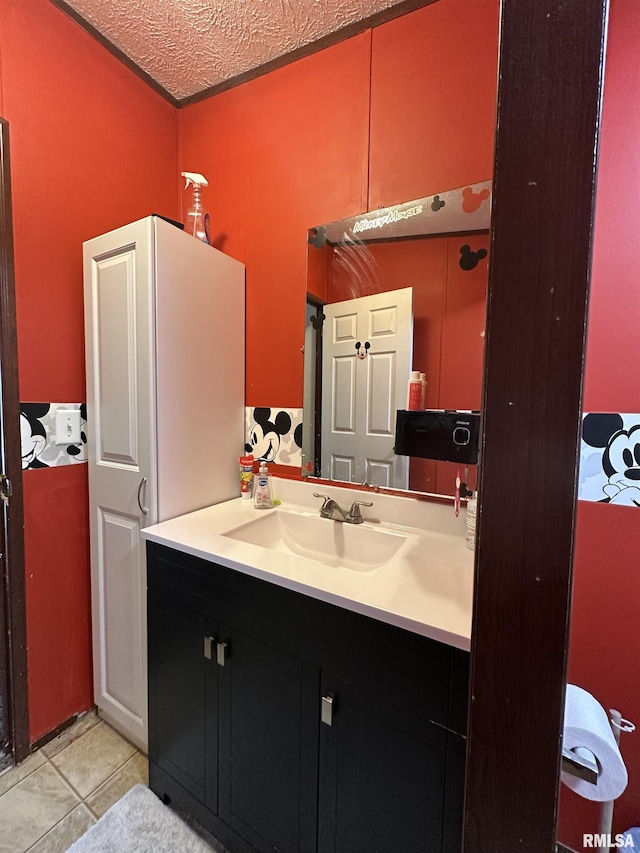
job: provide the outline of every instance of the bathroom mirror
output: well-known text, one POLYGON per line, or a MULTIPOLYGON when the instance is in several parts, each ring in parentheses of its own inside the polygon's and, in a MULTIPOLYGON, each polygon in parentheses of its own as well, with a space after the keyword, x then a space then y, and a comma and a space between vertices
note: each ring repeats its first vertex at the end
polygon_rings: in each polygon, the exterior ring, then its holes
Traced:
POLYGON ((307 237, 307 305, 306 309, 303 438, 303 475, 437 495, 453 496, 458 473, 470 489, 476 488, 476 466, 458 472, 457 464, 396 455, 393 451, 396 411, 407 407, 407 388, 411 370, 426 374, 422 408, 479 410, 481 399, 488 262, 488 234, 491 200, 491 181, 486 181, 310 228, 307 237))

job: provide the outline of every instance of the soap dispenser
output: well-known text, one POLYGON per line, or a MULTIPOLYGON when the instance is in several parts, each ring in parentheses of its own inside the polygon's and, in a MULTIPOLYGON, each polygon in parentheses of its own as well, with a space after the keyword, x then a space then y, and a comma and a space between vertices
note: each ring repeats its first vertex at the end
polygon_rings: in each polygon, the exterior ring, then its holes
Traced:
POLYGON ((269 477, 266 462, 261 461, 254 490, 254 507, 257 509, 265 509, 273 507, 269 477))

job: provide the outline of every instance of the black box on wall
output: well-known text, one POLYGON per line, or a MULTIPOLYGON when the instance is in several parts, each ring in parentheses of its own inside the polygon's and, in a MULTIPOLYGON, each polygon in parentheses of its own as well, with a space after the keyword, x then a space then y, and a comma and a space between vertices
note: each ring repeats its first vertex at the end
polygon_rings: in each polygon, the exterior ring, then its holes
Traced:
POLYGON ((395 454, 466 464, 476 464, 478 459, 478 451, 480 427, 480 412, 441 410, 398 410, 396 419, 395 454))

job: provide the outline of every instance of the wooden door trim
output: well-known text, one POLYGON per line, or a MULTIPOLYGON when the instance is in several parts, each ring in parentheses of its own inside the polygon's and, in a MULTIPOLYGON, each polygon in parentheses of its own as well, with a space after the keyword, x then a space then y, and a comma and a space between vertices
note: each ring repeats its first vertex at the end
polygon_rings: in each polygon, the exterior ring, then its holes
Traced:
POLYGON ((0 362, 2 366, 1 388, 4 424, 1 452, 5 472, 13 485, 13 495, 10 500, 4 531, 6 560, 2 560, 2 579, 8 642, 8 670, 9 692, 8 721, 12 752, 16 763, 22 760, 30 753, 27 684, 27 658, 25 592, 23 496, 19 418, 19 395, 17 357, 17 342, 11 186, 10 179, 9 126, 7 121, 0 117, 0 362))
POLYGON ((555 844, 572 570, 577 463, 586 318, 590 276, 597 150, 608 0, 502 2, 490 276, 483 412, 484 425, 472 649, 464 850, 553 853, 555 844))

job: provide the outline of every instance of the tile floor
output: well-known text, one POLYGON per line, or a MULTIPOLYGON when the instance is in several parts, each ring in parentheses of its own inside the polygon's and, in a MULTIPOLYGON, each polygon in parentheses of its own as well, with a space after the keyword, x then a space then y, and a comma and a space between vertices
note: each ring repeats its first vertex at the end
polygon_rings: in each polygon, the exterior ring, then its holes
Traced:
POLYGON ((0 774, 0 853, 62 853, 136 783, 148 783, 148 765, 146 757, 91 711, 54 740, 30 756, 20 765, 0 774))

